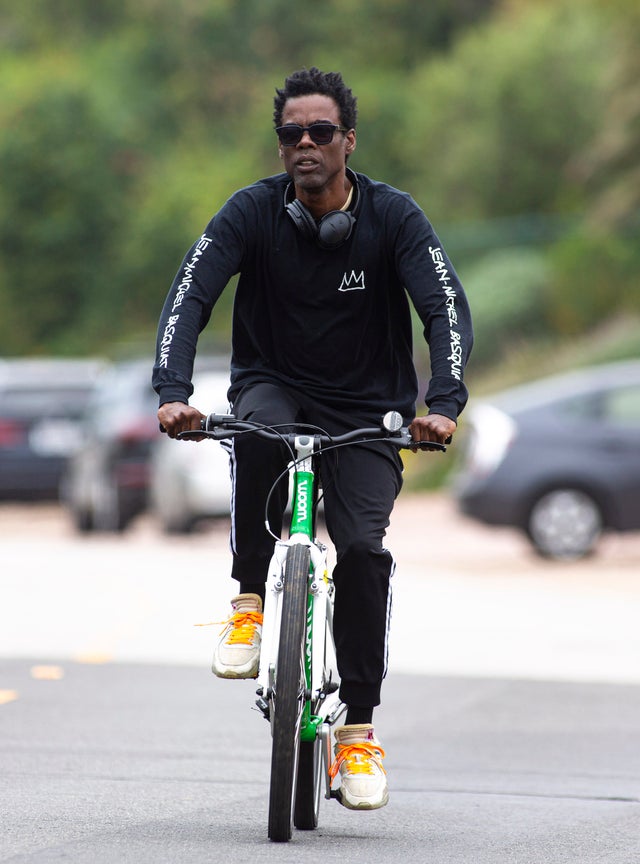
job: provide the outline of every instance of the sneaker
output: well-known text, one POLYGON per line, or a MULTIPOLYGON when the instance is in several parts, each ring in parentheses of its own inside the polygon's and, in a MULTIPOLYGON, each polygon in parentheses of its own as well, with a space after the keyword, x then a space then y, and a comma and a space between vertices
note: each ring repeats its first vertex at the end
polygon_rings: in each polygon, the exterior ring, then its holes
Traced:
POLYGON ((262 612, 262 600, 258 594, 240 594, 231 600, 233 613, 226 622, 219 641, 214 652, 212 670, 215 675, 222 678, 240 679, 257 677, 259 665, 263 617, 262 612))
POLYGON ((350 809, 375 809, 385 806, 388 801, 388 791, 385 770, 381 762, 386 754, 376 739, 372 724, 359 724, 337 727, 335 731, 335 760, 330 770, 332 780, 340 773, 340 787, 338 799, 342 805, 350 809))

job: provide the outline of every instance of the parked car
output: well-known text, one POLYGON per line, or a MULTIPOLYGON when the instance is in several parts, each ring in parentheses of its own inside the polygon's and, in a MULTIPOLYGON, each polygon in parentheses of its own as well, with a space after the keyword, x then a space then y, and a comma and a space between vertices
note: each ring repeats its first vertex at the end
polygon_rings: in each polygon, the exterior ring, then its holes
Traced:
MULTIPOLYGON (((230 511, 231 486, 228 454, 220 443, 212 441, 192 442, 177 441, 162 435, 154 443, 151 464, 151 507, 162 529, 169 533, 188 533, 203 519, 228 515, 230 511)), ((221 371, 210 371, 194 375, 194 392, 189 402, 208 414, 213 411, 224 413, 228 411, 227 391, 229 386, 229 373, 221 371)))
POLYGON ((50 358, 34 359, 0 359, 0 499, 53 500, 58 499, 60 482, 68 459, 80 443, 80 420, 95 382, 104 365, 102 361, 91 359, 83 360, 50 358))
POLYGON ((630 531, 640 529, 640 360, 583 369, 506 391, 471 404, 465 417, 466 439, 464 464, 454 479, 453 490, 462 512, 488 524, 515 526, 524 531, 539 554, 553 558, 576 558, 592 552, 602 531, 630 531))
POLYGON ((148 506, 149 466, 152 444, 160 434, 156 414, 158 400, 151 386, 151 360, 114 363, 100 379, 87 405, 82 428, 82 442, 70 460, 64 481, 62 497, 72 516, 76 528, 81 531, 122 531, 148 506))

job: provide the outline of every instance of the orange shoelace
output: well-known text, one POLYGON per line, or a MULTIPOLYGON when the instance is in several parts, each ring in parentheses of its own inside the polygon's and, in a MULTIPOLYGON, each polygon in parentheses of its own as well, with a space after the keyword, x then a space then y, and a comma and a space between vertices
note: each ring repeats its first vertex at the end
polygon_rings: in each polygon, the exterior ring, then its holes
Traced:
POLYGON ((359 742, 340 746, 330 769, 330 776, 332 780, 336 777, 342 764, 346 761, 348 774, 354 774, 359 773, 374 774, 374 765, 381 770, 386 773, 381 761, 385 756, 385 752, 381 746, 368 742, 359 742))
POLYGON ((256 631, 256 626, 263 624, 263 613, 249 611, 251 612, 238 612, 234 614, 224 623, 226 628, 229 624, 233 625, 225 644, 241 644, 252 645, 256 631))

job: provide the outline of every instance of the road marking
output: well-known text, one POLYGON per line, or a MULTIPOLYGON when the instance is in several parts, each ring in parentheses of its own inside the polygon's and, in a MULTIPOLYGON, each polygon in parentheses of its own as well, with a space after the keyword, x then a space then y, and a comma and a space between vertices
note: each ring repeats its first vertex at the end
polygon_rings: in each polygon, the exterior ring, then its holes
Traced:
POLYGON ((75 662, 83 664, 91 664, 100 665, 109 663, 113 661, 113 655, 106 652, 99 652, 86 652, 77 655, 73 658, 75 662))
POLYGON ((64 671, 62 667, 55 665, 38 665, 31 667, 30 673, 32 678, 38 680, 61 680, 64 676, 64 671))
POLYGON ((3 705, 9 703, 18 699, 18 692, 14 690, 0 690, 0 705, 3 705))

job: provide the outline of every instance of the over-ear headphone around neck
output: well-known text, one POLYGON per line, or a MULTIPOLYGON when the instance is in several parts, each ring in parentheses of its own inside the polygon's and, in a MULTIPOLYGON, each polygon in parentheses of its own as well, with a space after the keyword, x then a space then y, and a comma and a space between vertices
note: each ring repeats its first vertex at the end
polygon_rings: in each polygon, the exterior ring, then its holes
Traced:
POLYGON ((289 201, 293 188, 293 181, 286 186, 284 197, 284 207, 298 229, 307 239, 315 241, 320 248, 329 250, 338 248, 350 237, 356 221, 355 215, 359 205, 359 190, 357 176, 351 169, 347 168, 347 174, 352 183, 354 202, 351 210, 336 210, 328 212, 317 222, 307 208, 295 197, 289 201))

